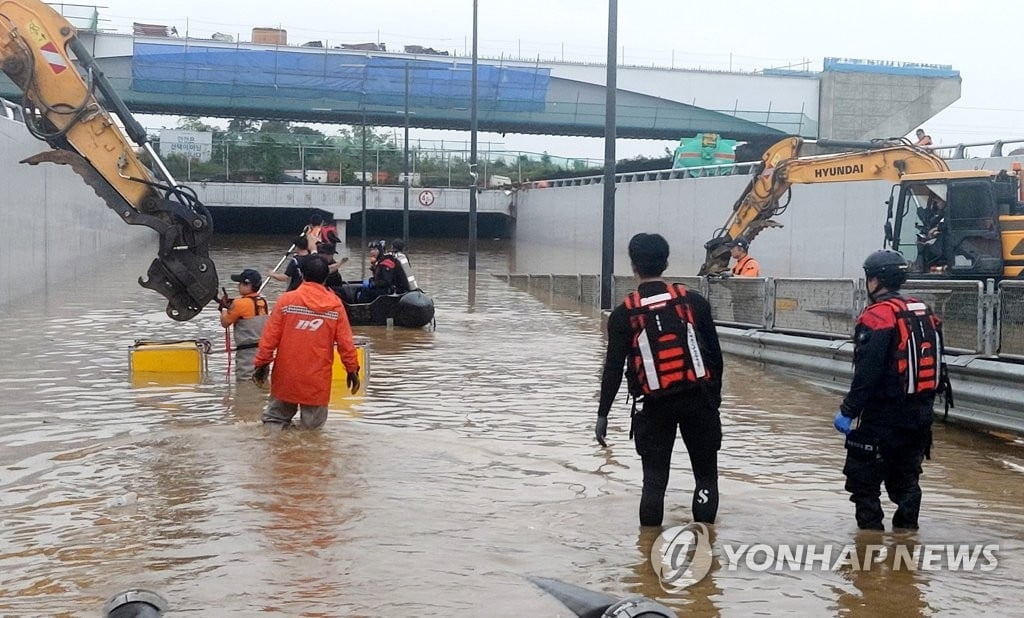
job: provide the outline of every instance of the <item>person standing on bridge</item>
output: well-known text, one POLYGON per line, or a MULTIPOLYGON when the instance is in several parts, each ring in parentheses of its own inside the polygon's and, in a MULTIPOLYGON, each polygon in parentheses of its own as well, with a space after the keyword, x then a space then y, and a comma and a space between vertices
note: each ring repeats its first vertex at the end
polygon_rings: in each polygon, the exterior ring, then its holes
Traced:
POLYGON ((933 143, 932 139, 922 128, 918 128, 915 133, 917 140, 914 144, 914 146, 924 147, 927 146, 931 146, 933 143))
POLYGON ((899 291, 907 277, 908 265, 901 253, 888 249, 871 253, 863 264, 870 304, 860 315, 854 330, 854 373, 850 389, 834 418, 834 427, 846 436, 845 486, 855 507, 855 516, 859 529, 884 530, 880 488, 883 483, 890 498, 897 507, 892 519, 893 529, 917 529, 922 494, 919 482, 923 460, 930 455, 933 403, 937 393, 946 392, 947 402, 951 405, 952 396, 942 358, 943 346, 941 322, 924 302, 900 295, 899 291))
POLYGON ((746 239, 741 237, 730 243, 730 249, 731 257, 736 260, 731 272, 733 276, 746 277, 761 277, 759 263, 748 254, 749 244, 746 239))
POLYGON ((669 245, 661 235, 640 233, 630 240, 628 252, 639 286, 611 314, 608 320, 608 342, 602 378, 595 434, 597 441, 605 447, 609 412, 621 383, 624 366, 630 392, 634 398, 631 433, 643 466, 643 487, 639 511, 640 525, 657 526, 663 522, 664 504, 676 431, 680 433, 689 455, 695 483, 692 502, 693 516, 696 522, 715 523, 718 506, 718 481, 717 458, 722 436, 719 413, 723 368, 723 359, 709 303, 704 297, 680 284, 670 284, 661 277, 668 264, 669 245), (636 411, 637 402, 643 405, 636 411))

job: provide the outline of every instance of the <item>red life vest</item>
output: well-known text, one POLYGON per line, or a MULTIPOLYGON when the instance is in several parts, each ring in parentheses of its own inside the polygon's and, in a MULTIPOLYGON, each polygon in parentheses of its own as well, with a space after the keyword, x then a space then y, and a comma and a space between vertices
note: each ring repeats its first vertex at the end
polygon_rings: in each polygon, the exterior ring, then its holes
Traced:
POLYGON ((894 311, 897 332, 899 337, 896 350, 897 370, 908 394, 920 394, 941 392, 944 382, 942 358, 943 348, 941 329, 941 321, 924 302, 909 298, 893 298, 881 301, 894 311))
POLYGON ((686 297, 686 287, 678 284, 668 284, 666 292, 643 298, 637 291, 628 295, 624 302, 632 331, 632 346, 627 362, 627 375, 631 393, 636 397, 660 396, 687 390, 712 378, 705 364, 697 337, 693 311, 686 297))

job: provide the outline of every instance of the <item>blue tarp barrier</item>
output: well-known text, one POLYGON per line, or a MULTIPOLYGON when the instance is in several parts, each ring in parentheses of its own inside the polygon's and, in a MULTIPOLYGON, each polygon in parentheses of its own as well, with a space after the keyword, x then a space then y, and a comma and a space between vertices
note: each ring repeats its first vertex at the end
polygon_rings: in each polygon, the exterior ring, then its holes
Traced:
MULTIPOLYGON (((410 95, 413 107, 469 108, 471 64, 463 60, 448 61, 394 58, 347 53, 229 48, 188 44, 159 44, 135 42, 132 66, 133 90, 143 92, 185 96, 252 97, 323 101, 341 101, 372 105, 404 106, 405 66, 409 66, 410 95)), ((481 109, 519 112, 544 111, 550 79, 550 69, 513 67, 478 64, 478 97, 481 109)))

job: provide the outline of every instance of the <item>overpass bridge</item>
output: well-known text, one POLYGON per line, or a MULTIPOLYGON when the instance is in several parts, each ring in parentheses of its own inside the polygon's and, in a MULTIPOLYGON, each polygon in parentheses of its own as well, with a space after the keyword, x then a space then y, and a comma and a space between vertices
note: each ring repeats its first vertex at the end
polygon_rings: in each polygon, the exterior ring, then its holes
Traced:
MULTIPOLYGON (((139 36, 80 30, 80 35, 129 107, 136 113, 228 117, 353 124, 401 126, 408 96, 411 126, 440 129, 469 129, 470 58, 461 57, 222 42, 208 39, 139 36)), ((716 132, 729 138, 770 143, 783 135, 854 140, 906 134, 960 97, 960 75, 949 66, 834 59, 826 59, 821 72, 765 69, 755 74, 630 66, 618 68, 618 136, 625 138, 677 139, 700 132, 716 132)), ((481 131, 586 136, 604 136, 605 66, 552 61, 482 60, 478 67, 481 131)), ((0 95, 17 99, 21 93, 5 78, 1 78, 0 95)))

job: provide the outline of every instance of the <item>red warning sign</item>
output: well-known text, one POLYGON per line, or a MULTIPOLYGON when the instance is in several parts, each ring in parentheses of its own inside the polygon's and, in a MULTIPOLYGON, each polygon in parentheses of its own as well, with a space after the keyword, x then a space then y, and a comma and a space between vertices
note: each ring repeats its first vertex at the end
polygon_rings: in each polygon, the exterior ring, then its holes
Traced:
POLYGON ((40 47, 41 54, 55 74, 59 74, 68 68, 67 64, 57 48, 52 41, 48 41, 40 47))

